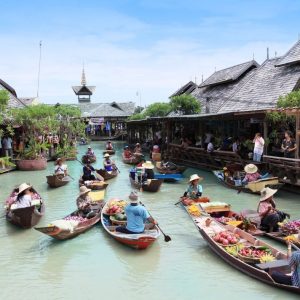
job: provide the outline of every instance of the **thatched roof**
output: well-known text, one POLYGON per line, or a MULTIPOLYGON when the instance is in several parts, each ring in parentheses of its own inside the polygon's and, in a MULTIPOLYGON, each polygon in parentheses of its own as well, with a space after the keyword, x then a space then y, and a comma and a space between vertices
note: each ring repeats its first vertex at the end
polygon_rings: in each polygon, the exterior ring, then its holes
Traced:
POLYGON ((0 79, 0 90, 4 90, 8 91, 9 95, 8 108, 22 108, 26 106, 26 104, 20 100, 17 96, 16 91, 9 85, 4 81, 0 79))
POLYGON ((295 64, 300 62, 300 39, 283 57, 279 60, 275 66, 278 67, 286 65, 290 65, 295 64))
POLYGON ((170 96, 170 98, 176 96, 178 96, 184 94, 189 94, 193 92, 197 87, 197 84, 192 81, 189 82, 183 86, 170 96))

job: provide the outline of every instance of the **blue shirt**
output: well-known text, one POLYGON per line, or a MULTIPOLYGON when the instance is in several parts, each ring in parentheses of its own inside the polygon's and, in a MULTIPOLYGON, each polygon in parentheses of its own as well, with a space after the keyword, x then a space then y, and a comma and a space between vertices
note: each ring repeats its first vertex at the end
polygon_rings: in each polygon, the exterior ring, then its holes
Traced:
POLYGON ((88 166, 90 167, 84 166, 83 169, 83 174, 86 176, 91 176, 91 172, 94 171, 96 170, 92 167, 94 166, 88 166))
POLYGON ((188 197, 192 199, 196 199, 198 198, 197 194, 200 193, 202 194, 203 193, 203 189, 201 185, 197 185, 196 187, 191 184, 187 187, 186 191, 188 196, 188 197), (194 192, 196 193, 193 193, 194 192))
POLYGON ((145 227, 144 223, 150 216, 144 206, 138 205, 127 205, 125 209, 125 211, 127 218, 127 224, 126 228, 131 231, 137 233, 141 233, 144 231, 145 227))

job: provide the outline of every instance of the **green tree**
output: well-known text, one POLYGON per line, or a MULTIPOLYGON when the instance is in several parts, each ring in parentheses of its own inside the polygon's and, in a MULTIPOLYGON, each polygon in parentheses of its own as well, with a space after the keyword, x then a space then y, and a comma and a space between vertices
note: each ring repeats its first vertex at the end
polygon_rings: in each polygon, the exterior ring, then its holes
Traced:
POLYGON ((196 98, 191 95, 187 94, 183 94, 181 95, 172 97, 170 101, 170 105, 173 111, 177 113, 184 114, 182 115, 196 114, 201 112, 201 107, 200 103, 196 98))
POLYGON ((147 107, 144 113, 144 115, 151 117, 161 117, 165 116, 170 113, 171 109, 171 107, 169 103, 159 102, 157 102, 152 104, 147 107))
MULTIPOLYGON (((8 91, 4 90, 0 90, 0 124, 2 124, 5 117, 6 110, 9 99, 9 95, 8 91)), ((0 131, 0 136, 2 135, 0 131)))
POLYGON ((294 91, 284 96, 280 96, 277 103, 277 107, 279 108, 296 107, 300 107, 300 90, 296 91, 294 91))

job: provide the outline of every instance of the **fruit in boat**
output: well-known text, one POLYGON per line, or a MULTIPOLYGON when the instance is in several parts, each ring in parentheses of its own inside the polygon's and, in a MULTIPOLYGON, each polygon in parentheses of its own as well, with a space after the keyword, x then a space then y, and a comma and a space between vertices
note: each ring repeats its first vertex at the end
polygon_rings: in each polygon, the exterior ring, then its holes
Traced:
POLYGON ((270 262, 275 260, 275 258, 272 254, 266 253, 267 254, 263 254, 260 258, 260 262, 263 263, 270 262))
POLYGON ((190 215, 196 216, 200 216, 201 214, 201 212, 198 206, 193 204, 194 205, 190 205, 188 208, 188 211, 190 215))

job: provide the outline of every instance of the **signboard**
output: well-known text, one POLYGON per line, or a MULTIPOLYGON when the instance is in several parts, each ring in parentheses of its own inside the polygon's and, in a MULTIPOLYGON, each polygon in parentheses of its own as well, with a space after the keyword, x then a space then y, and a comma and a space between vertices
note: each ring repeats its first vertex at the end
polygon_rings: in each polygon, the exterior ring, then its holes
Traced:
POLYGON ((93 124, 100 125, 104 123, 104 118, 91 118, 89 123, 92 125, 93 124))

